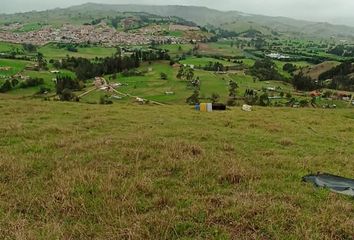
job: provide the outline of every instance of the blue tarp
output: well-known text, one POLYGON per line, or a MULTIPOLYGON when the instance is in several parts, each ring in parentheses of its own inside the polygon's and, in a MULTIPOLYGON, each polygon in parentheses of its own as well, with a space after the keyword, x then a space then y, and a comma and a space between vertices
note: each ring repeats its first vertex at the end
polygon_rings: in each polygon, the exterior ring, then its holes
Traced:
POLYGON ((352 196, 354 197, 354 179, 351 179, 333 175, 324 173, 323 174, 309 175, 303 177, 303 181, 313 183, 315 186, 327 188, 334 192, 347 195, 352 196))

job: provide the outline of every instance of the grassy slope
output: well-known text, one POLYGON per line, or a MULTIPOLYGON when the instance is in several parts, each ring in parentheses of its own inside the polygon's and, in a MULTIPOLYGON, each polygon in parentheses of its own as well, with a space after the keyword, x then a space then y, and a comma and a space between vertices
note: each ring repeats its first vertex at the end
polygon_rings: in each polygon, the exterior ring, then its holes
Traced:
POLYGON ((282 61, 274 60, 275 65, 276 64, 278 72, 283 76, 290 79, 291 78, 291 74, 283 70, 283 68, 286 63, 290 63, 294 65, 299 68, 304 68, 312 66, 313 65, 309 63, 304 61, 294 62, 286 62, 282 61))
POLYGON ((10 67, 12 68, 6 71, 4 70, 0 70, 0 76, 10 76, 16 74, 24 69, 26 66, 31 64, 31 62, 27 61, 18 60, 4 59, 0 59, 0 67, 10 67))
POLYGON ((37 31, 41 29, 42 29, 43 26, 41 24, 34 22, 26 24, 23 27, 15 31, 16 32, 26 32, 37 31))
MULTIPOLYGON (((137 96, 156 101, 160 101, 164 103, 175 104, 184 104, 187 97, 191 95, 191 91, 186 90, 186 82, 179 80, 175 77, 179 68, 174 68, 169 65, 168 62, 161 62, 159 63, 154 63, 151 65, 145 64, 139 68, 142 71, 146 71, 147 73, 143 76, 137 76, 125 77, 119 74, 116 79, 109 81, 126 84, 118 89, 121 92, 126 93, 137 96), (168 78, 167 80, 163 80, 159 77, 162 72, 167 74, 168 78), (170 92, 170 91, 174 92, 174 95, 165 95, 165 92, 170 92), (149 73, 148 70, 148 69, 152 70, 149 73)), ((95 93, 87 95, 83 99, 84 102, 98 102, 100 96, 106 94, 101 92, 102 93, 95 93)), ((105 79, 109 79, 108 75, 105 79)), ((131 100, 128 98, 129 102, 131 100)))
POLYGON ((320 64, 308 67, 303 70, 305 75, 306 74, 313 79, 318 79, 319 75, 327 71, 328 71, 334 67, 340 64, 339 62, 331 61, 327 61, 329 62, 324 62, 320 64))
POLYGON ((118 104, 106 106, 53 102, 7 100, 0 94, 1 123, 0 154, 0 238, 54 239, 58 238, 95 239, 251 239, 350 239, 353 235, 353 200, 347 197, 314 188, 301 182, 301 177, 310 172, 325 171, 353 178, 354 134, 353 127, 354 116, 352 110, 291 109, 257 108, 254 112, 248 113, 235 109, 226 112, 206 114, 195 112, 187 107, 169 106, 164 107, 140 106, 118 104))
MULTIPOLYGON (((161 62, 150 65, 143 65, 140 69, 144 71, 151 68, 151 72, 146 73, 145 76, 122 77, 124 76, 118 74, 117 79, 111 81, 122 83, 128 85, 119 88, 118 90, 122 92, 145 98, 147 99, 169 104, 185 104, 185 100, 192 94, 192 90, 187 88, 187 82, 176 78, 178 68, 176 68, 169 66, 168 62, 161 62), (166 80, 161 80, 160 75, 161 72, 166 73, 169 78, 166 80), (165 95, 165 92, 174 92, 174 95, 165 95)), ((228 94, 228 81, 221 79, 225 76, 215 74, 212 72, 197 70, 195 72, 195 76, 199 76, 201 81, 201 96, 206 97, 210 97, 212 93, 219 93, 222 97, 222 101, 226 102, 226 97, 228 94)), ((103 94, 96 93, 88 95, 83 98, 83 102, 98 102, 99 96, 103 94)))
POLYGON ((211 43, 206 43, 208 44, 203 43, 199 44, 199 50, 198 48, 199 53, 203 54, 212 55, 217 55, 236 56, 243 56, 243 51, 234 46, 232 48, 231 46, 231 42, 227 41, 219 41, 221 42, 211 43))
POLYGON ((19 44, 10 43, 4 42, 0 42, 0 52, 8 52, 14 49, 17 49, 22 50, 23 48, 23 46, 19 44))
POLYGON ((189 50, 193 49, 193 45, 191 44, 175 44, 171 45, 165 44, 167 45, 160 45, 159 48, 163 49, 168 50, 170 55, 174 56, 177 55, 181 55, 185 52, 189 51, 189 50))
POLYGON ((204 57, 200 58, 196 57, 189 57, 185 60, 179 61, 183 64, 192 64, 196 66, 197 67, 201 66, 202 67, 203 67, 209 64, 209 62, 215 63, 218 62, 224 65, 225 66, 232 66, 237 64, 223 60, 221 60, 214 58, 204 57))
POLYGON ((100 57, 105 57, 110 56, 116 52, 115 48, 96 47, 82 48, 78 48, 78 52, 71 52, 67 50, 64 48, 59 48, 52 44, 49 44, 39 49, 39 53, 40 51, 46 58, 51 59, 61 59, 66 57, 67 55, 75 57, 91 58, 100 57))
MULTIPOLYGON (((28 76, 34 78, 43 78, 44 82, 43 86, 47 87, 47 88, 51 89, 51 92, 54 92, 55 86, 53 79, 56 78, 56 74, 50 72, 50 70, 46 71, 37 71, 25 70, 26 65, 32 65, 35 63, 28 61, 17 60, 7 59, 0 59, 0 67, 12 67, 9 71, 0 70, 0 85, 4 83, 5 79, 20 72, 23 76, 28 76)), ((32 87, 23 89, 18 85, 12 90, 8 94, 19 97, 25 97, 32 96, 38 92, 41 86, 32 87)), ((61 74, 70 76, 75 77, 75 75, 73 72, 66 70, 60 70, 61 74)))

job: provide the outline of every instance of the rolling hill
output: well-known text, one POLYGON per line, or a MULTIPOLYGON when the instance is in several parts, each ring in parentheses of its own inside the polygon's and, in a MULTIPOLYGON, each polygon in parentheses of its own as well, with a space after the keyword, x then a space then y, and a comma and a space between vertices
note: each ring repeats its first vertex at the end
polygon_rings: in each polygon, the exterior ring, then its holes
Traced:
POLYGON ((301 37, 306 38, 323 38, 354 39, 354 27, 324 23, 299 20, 283 17, 272 17, 252 14, 248 14, 237 11, 227 11, 227 12, 211 9, 205 7, 168 5, 167 6, 147 5, 116 5, 104 4, 89 3, 64 9, 56 9, 38 12, 33 12, 13 14, 9 15, 5 14, 0 15, 0 24, 15 22, 27 23, 36 21, 42 24, 49 24, 53 25, 67 23, 73 23, 82 24, 98 18, 115 17, 115 16, 130 13, 143 12, 154 15, 168 17, 173 16, 194 22, 201 26, 213 26, 237 32, 242 32, 249 29, 254 29, 260 31, 264 34, 268 35, 270 34, 301 37))
POLYGON ((145 12, 162 16, 176 16, 196 23, 203 26, 208 25, 212 25, 230 30, 242 32, 243 31, 242 26, 246 26, 250 28, 256 29, 266 33, 270 30, 293 35, 299 35, 299 33, 304 37, 310 37, 325 38, 335 36, 339 38, 343 38, 347 37, 354 38, 354 28, 348 26, 299 20, 283 17, 272 17, 252 14, 248 14, 237 11, 220 11, 204 7, 190 6, 178 6, 174 5, 166 6, 129 5, 113 5, 88 3, 82 5, 71 7, 70 10, 91 12, 94 11, 108 11, 131 12, 145 12))

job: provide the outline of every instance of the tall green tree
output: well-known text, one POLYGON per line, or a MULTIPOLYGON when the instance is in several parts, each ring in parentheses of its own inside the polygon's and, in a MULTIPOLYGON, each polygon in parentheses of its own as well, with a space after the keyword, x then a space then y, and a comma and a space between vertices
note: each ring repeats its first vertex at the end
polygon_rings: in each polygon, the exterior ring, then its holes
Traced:
POLYGON ((47 65, 47 63, 45 59, 43 54, 40 52, 38 52, 36 58, 37 58, 37 62, 39 69, 45 68, 47 65))

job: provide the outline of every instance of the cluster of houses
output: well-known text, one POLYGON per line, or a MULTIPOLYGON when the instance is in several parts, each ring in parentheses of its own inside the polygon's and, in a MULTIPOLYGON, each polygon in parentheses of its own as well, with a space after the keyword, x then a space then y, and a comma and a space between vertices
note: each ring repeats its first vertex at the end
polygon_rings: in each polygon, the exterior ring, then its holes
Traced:
POLYGON ((118 44, 131 45, 142 45, 149 44, 153 41, 163 44, 165 43, 180 44, 189 42, 191 40, 180 37, 159 35, 154 33, 161 31, 159 27, 141 29, 141 31, 131 32, 120 32, 104 23, 99 24, 94 26, 90 25, 85 25, 79 26, 67 24, 58 29, 48 26, 45 27, 38 31, 26 32, 22 33, 9 31, 0 31, 0 41, 3 41, 15 43, 30 43, 36 45, 44 45, 50 42, 69 43, 96 43, 108 46, 114 46, 118 44))
POLYGON ((0 27, 0 30, 5 31, 13 31, 21 29, 23 26, 22 24, 18 23, 15 23, 6 25, 0 27))
MULTIPOLYGON (((327 97, 333 99, 337 100, 350 101, 354 98, 352 97, 354 97, 352 93, 343 91, 336 91, 330 94, 332 95, 327 97)), ((325 97, 323 92, 316 90, 311 92, 308 94, 312 97, 325 97)))

